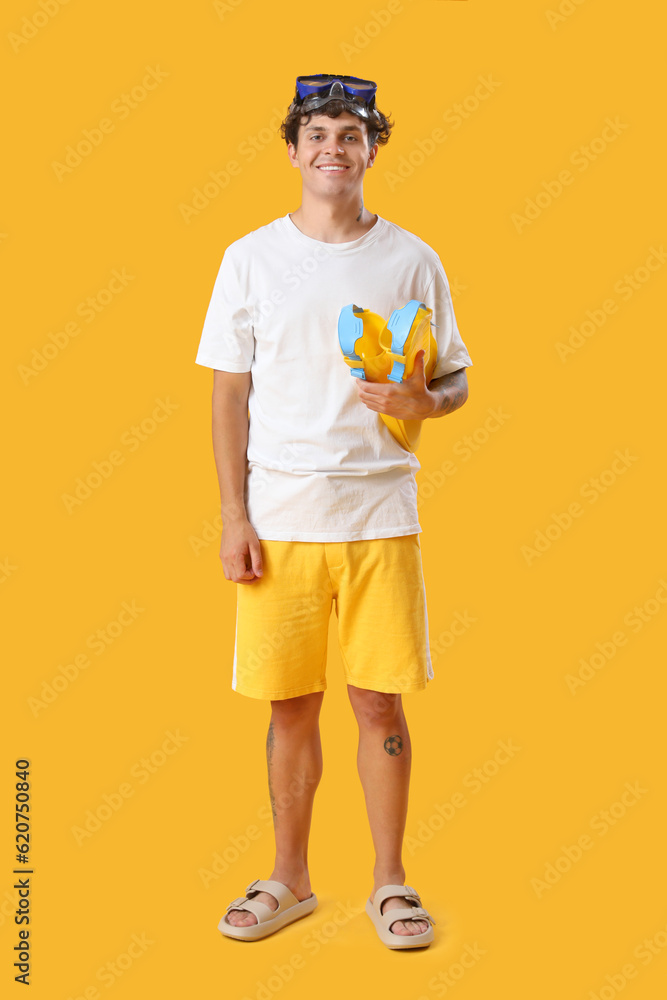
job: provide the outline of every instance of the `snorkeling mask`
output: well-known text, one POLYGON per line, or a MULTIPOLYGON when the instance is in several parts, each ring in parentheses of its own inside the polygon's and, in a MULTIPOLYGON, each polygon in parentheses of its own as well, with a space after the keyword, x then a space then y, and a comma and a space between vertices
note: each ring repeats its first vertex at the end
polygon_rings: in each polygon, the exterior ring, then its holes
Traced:
POLYGON ((300 107, 304 113, 309 113, 322 107, 332 100, 342 100, 348 105, 351 112, 367 120, 371 120, 378 115, 375 105, 376 83, 351 76, 340 76, 329 74, 317 74, 309 76, 298 76, 296 82, 296 93, 289 110, 300 107))

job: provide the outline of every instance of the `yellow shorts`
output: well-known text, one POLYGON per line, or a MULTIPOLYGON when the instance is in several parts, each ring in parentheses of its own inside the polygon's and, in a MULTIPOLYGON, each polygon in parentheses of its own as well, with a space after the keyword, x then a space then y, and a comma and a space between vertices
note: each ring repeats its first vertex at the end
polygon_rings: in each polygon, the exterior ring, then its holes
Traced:
POLYGON ((340 649, 347 683, 361 688, 390 693, 407 693, 424 689, 433 675, 428 639, 428 623, 419 534, 395 537, 341 542, 317 542, 260 540, 263 562, 263 577, 250 584, 237 584, 237 614, 232 689, 253 698, 280 700, 326 690, 327 642, 332 603, 336 611, 340 649))

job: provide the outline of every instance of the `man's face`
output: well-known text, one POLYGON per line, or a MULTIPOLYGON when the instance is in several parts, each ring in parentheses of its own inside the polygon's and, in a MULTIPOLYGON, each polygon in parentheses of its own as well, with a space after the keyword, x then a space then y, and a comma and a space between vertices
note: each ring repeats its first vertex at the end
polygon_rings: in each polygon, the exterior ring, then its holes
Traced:
POLYGON ((369 151, 367 128, 364 121, 352 113, 344 112, 334 119, 324 115, 312 116, 307 125, 300 124, 297 149, 290 143, 288 147, 288 153, 293 166, 300 170, 304 185, 324 196, 334 196, 338 193, 347 193, 361 187, 366 169, 373 164, 378 148, 377 143, 369 151), (336 166, 340 169, 326 169, 336 166))

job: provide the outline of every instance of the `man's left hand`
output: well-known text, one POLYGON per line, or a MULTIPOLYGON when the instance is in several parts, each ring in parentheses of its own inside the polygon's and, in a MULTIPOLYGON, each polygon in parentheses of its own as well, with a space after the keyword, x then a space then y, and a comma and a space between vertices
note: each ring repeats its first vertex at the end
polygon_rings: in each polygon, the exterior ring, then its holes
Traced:
POLYGON ((416 354, 414 370, 411 376, 399 383, 390 382, 384 383, 377 383, 355 378, 359 398, 369 409, 403 420, 415 419, 422 420, 428 417, 435 411, 437 403, 437 395, 429 390, 425 380, 424 367, 425 350, 421 350, 416 354))

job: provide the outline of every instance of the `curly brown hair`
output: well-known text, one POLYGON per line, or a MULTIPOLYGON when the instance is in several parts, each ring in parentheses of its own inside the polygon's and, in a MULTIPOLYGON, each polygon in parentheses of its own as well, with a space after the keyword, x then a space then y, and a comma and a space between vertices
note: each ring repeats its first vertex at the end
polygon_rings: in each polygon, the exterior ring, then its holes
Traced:
MULTIPOLYGON (((344 100, 333 100, 319 108, 307 113, 301 111, 298 107, 288 112, 287 116, 280 126, 280 134, 287 144, 293 144, 297 149, 299 128, 301 124, 307 125, 313 116, 325 115, 331 118, 336 118, 342 113, 351 111, 350 107, 344 100)), ((358 116, 360 121, 365 123, 367 132, 369 149, 376 144, 386 145, 389 140, 392 128, 396 124, 376 108, 376 114, 369 120, 358 116)))

